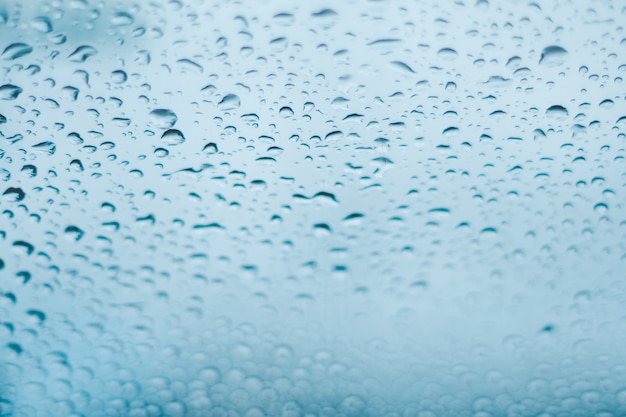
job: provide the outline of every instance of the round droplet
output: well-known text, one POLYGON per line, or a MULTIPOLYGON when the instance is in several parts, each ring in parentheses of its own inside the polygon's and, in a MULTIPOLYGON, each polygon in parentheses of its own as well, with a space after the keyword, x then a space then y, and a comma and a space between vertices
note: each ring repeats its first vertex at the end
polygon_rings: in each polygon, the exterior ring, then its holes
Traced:
POLYGON ((155 109, 150 112, 150 116, 154 122, 155 126, 166 129, 173 127, 177 121, 177 116, 172 110, 168 109, 155 109))
POLYGON ((15 187, 10 187, 4 191, 3 195, 8 201, 17 202, 22 201, 25 197, 25 193, 21 188, 15 187))
POLYGON ((212 142, 207 144, 203 147, 202 152, 203 152, 207 154, 214 154, 218 152, 218 149, 217 144, 216 144, 212 142))
POLYGON ((22 92, 23 91, 21 87, 11 84, 5 84, 1 86, 0 87, 0 99, 3 100, 13 100, 17 98, 22 92))
POLYGON ((279 111, 279 115, 282 117, 287 118, 293 116, 294 114, 293 110, 289 107, 287 106, 283 106, 279 111))
POLYGON ((442 59, 449 61, 455 60, 458 56, 458 55, 457 51, 451 48, 441 48, 437 53, 438 56, 442 59))
POLYGON ((84 231, 76 226, 72 225, 71 225, 67 227, 66 226, 65 232, 66 236, 73 240, 78 241, 83 237, 84 233, 84 231))
POLYGON ((52 32, 52 25, 50 21, 47 17, 37 17, 31 21, 31 26, 36 30, 43 33, 48 33, 52 32))
POLYGON ((129 14, 125 12, 118 12, 113 15, 111 22, 114 26, 123 26, 132 24, 134 21, 133 17, 129 14))
POLYGON ((182 132, 176 129, 167 129, 161 137, 161 140, 168 145, 171 146, 179 145, 185 142, 186 139, 182 132))
POLYGON ((554 105, 549 107, 546 111, 546 115, 551 118, 562 119, 567 117, 568 113, 567 109, 563 106, 559 105, 554 105))
POLYGON ((111 77, 114 83, 120 84, 123 83, 127 81, 127 75, 125 71, 121 70, 116 70, 111 73, 111 77))

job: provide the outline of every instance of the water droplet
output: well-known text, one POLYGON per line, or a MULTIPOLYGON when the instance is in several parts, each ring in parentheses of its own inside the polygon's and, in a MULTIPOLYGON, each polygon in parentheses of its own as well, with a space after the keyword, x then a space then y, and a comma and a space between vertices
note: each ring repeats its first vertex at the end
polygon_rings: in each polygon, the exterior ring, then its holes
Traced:
POLYGON ((2 57, 7 60, 14 60, 22 57, 29 54, 33 51, 33 47, 27 44, 23 43, 13 43, 4 49, 3 54, 2 52, 2 57))
POLYGON ((280 116, 285 118, 292 117, 294 114, 293 109, 292 111, 291 107, 285 106, 280 108, 279 113, 280 116))
POLYGON ((212 142, 207 144, 203 147, 202 152, 203 152, 207 154, 214 154, 218 152, 218 149, 217 144, 216 144, 212 142))
POLYGON ((394 67, 403 71, 414 74, 415 72, 410 66, 405 63, 401 61, 392 61, 391 64, 394 67))
POLYGON ((594 210, 598 213, 602 214, 606 213, 608 209, 608 205, 606 203, 600 202, 602 203, 598 203, 594 206, 594 210))
POLYGON ((78 241, 83 237, 84 233, 85 232, 76 226, 70 225, 71 226, 67 226, 64 233, 68 236, 73 240, 78 241))
POLYGON ((161 137, 161 140, 168 145, 171 146, 179 145, 185 142, 186 139, 182 132, 176 129, 167 129, 161 137))
POLYGON ((123 12, 115 12, 111 20, 111 23, 116 26, 123 26, 130 25, 134 23, 134 19, 133 18, 129 13, 123 12))
POLYGON ((229 110, 233 110, 240 107, 240 97, 234 94, 226 94, 221 100, 218 104, 218 106, 221 110, 225 111, 229 110))
POLYGON ((337 12, 332 9, 326 8, 313 13, 312 12, 312 17, 317 18, 325 18, 332 17, 337 15, 337 12))
POLYGON ((150 112, 150 116, 154 121, 156 127, 161 128, 167 129, 173 127, 176 123, 178 119, 176 114, 172 110, 168 109, 155 109, 150 112))
POLYGON ((457 59, 458 55, 457 51, 451 48, 441 48, 437 53, 438 56, 443 59, 447 61, 451 61, 457 59))
POLYGON ((556 67, 562 65, 566 61, 568 54, 567 50, 559 46, 552 45, 543 49, 539 62, 539 64, 548 67, 556 67))
POLYGON ((5 84, 1 86, 0 87, 0 99, 3 100, 15 100, 22 92, 23 91, 21 87, 11 84, 5 84))
POLYGON ((86 45, 82 45, 77 48, 69 55, 70 61, 75 62, 83 63, 89 58, 97 54, 98 50, 92 46, 86 45))
POLYGON ((128 78, 126 72, 122 70, 116 70, 111 73, 111 77, 113 82, 119 84, 126 82, 128 78))
POLYGON ((25 193, 21 188, 15 187, 9 187, 3 193, 3 195, 7 201, 16 202, 22 201, 25 197, 25 193))

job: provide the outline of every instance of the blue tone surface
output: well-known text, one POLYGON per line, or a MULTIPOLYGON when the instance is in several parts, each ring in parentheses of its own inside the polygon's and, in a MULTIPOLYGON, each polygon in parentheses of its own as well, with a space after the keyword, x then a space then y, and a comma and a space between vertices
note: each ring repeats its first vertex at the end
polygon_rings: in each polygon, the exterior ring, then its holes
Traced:
POLYGON ((501 417, 626 417, 626 55, 626 4, 622 1, 511 0, 181 1, 0 0, 0 417, 501 417))

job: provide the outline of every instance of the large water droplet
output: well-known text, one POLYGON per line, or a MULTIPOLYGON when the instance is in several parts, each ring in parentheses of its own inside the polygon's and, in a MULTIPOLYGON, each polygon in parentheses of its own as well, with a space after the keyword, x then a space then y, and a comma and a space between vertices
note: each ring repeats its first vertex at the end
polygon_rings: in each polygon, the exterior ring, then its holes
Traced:
POLYGON ((227 110, 232 110, 240 107, 240 99, 238 95, 232 94, 226 94, 221 100, 218 104, 218 107, 222 110, 226 111, 227 110))
POLYGON ((543 49, 539 62, 539 64, 548 67, 554 67, 559 66, 563 64, 567 58, 568 54, 567 50, 559 46, 552 45, 543 49))
POLYGON ((182 132, 176 129, 168 129, 162 134, 161 139, 165 144, 172 146, 179 145, 185 142, 186 139, 182 132))
POLYGON ((172 110, 168 109, 155 109, 150 112, 151 119, 152 118, 156 126, 160 128, 164 128, 166 129, 174 126, 178 119, 176 114, 172 110))
POLYGON ((77 48, 69 55, 69 59, 74 62, 78 62, 80 63, 84 62, 89 58, 97 54, 99 50, 89 45, 84 45, 77 48))
POLYGON ((13 202, 17 202, 22 201, 25 197, 25 193, 21 188, 17 187, 9 187, 3 192, 3 196, 7 200, 13 202))
POLYGON ((14 60, 22 57, 29 54, 33 51, 33 47, 25 43, 14 43, 5 48, 2 54, 2 57, 7 60, 14 60))
POLYGON ((21 87, 11 84, 5 84, 1 86, 0 87, 0 99, 3 100, 13 100, 17 98, 22 92, 23 91, 21 87))

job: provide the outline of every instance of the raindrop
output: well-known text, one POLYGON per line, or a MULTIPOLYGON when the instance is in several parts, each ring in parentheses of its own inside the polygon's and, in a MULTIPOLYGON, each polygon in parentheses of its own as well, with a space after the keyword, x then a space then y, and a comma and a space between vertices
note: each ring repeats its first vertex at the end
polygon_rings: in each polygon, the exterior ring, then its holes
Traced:
POLYGON ((415 72, 410 66, 405 63, 401 61, 392 61, 391 64, 393 66, 396 68, 409 73, 413 73, 414 74, 415 72))
POLYGON ((162 134, 161 139, 165 143, 170 146, 180 145, 186 141, 185 137, 182 132, 176 129, 168 129, 162 134))
POLYGON ((176 123, 178 119, 176 114, 172 110, 168 109, 155 109, 150 112, 150 116, 154 122, 156 127, 166 129, 173 127, 176 123))
POLYGON ((73 240, 78 241, 83 237, 84 233, 85 232, 76 226, 70 225, 71 226, 67 226, 64 233, 73 240))
POLYGON ((15 85, 9 84, 5 84, 1 86, 0 87, 0 99, 3 100, 13 100, 17 98, 22 92, 23 91, 21 87, 15 85))
POLYGON ((127 81, 127 73, 122 70, 116 70, 111 73, 111 77, 114 83, 121 84, 127 81))
POLYGON ((98 53, 97 49, 88 45, 84 45, 77 48, 70 54, 68 58, 73 62, 77 62, 81 63, 86 61, 89 58, 97 54, 98 53))
POLYGON ((20 171, 24 174, 27 176, 25 177, 31 178, 35 177, 37 174, 37 170, 36 166, 28 164, 23 166, 20 171))
POLYGON ((441 48, 437 53, 438 56, 443 59, 447 61, 451 61, 457 59, 458 55, 457 51, 451 48, 441 48))
POLYGON ((217 144, 216 144, 212 142, 207 144, 203 147, 202 152, 203 152, 207 154, 214 154, 218 152, 218 149, 217 144))
POLYGON ((568 116, 568 112, 566 108, 560 105, 554 105, 549 107, 546 111, 546 115, 549 117, 554 118, 564 118, 568 116))
POLYGON ((14 60, 22 57, 31 53, 33 50, 32 46, 24 43, 14 43, 5 48, 2 54, 2 57, 7 60, 14 60))
POLYGON ((240 107, 240 97, 234 94, 226 94, 221 100, 218 104, 218 106, 222 111, 232 110, 240 107))
POLYGON ((313 13, 312 12, 312 17, 317 18, 325 18, 332 17, 337 15, 337 12, 332 9, 326 8, 313 13))
POLYGON ((567 50, 559 46, 552 45, 543 49, 539 62, 539 64, 548 67, 554 67, 559 66, 563 64, 567 58, 568 54, 567 50))
POLYGON ((280 108, 279 113, 280 116, 285 118, 292 117, 294 114, 293 110, 290 107, 286 106, 285 106, 280 108))
POLYGON ((53 28, 50 19, 44 16, 40 17, 37 17, 31 21, 31 26, 36 30, 42 33, 48 33, 52 32, 53 28))
POLYGON ((25 193, 21 188, 13 187, 9 187, 3 192, 3 196, 9 201, 13 202, 17 202, 22 201, 25 197, 25 193))
POLYGON ((129 14, 125 12, 115 12, 111 20, 111 23, 116 26, 123 26, 130 25, 135 22, 134 21, 133 17, 129 14))

